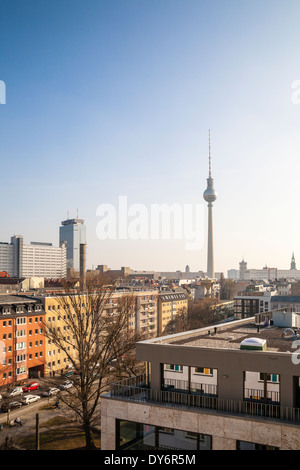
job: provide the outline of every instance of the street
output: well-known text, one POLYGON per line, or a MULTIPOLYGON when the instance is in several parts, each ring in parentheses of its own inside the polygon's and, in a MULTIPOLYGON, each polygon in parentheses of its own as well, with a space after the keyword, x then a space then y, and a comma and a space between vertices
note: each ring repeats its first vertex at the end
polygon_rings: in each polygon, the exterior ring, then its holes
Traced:
MULTIPOLYGON (((24 436, 26 434, 31 434, 35 432, 36 424, 36 415, 39 414, 39 425, 41 426, 49 420, 60 416, 71 420, 72 417, 70 412, 64 404, 60 409, 55 408, 56 396, 48 397, 42 397, 43 392, 47 390, 50 387, 57 386, 65 380, 61 378, 50 379, 37 379, 41 386, 39 390, 24 393, 21 395, 9 398, 9 401, 20 401, 22 397, 29 394, 41 396, 41 399, 31 404, 6 412, 0 413, 0 422, 1 426, 0 435, 0 446, 4 443, 6 438, 13 438, 14 440, 24 436), (22 426, 18 425, 11 427, 6 424, 8 424, 17 417, 21 419, 22 426)), ((0 407, 2 404, 5 400, 0 400, 0 407)), ((27 382, 33 382, 36 380, 31 380, 27 382)))

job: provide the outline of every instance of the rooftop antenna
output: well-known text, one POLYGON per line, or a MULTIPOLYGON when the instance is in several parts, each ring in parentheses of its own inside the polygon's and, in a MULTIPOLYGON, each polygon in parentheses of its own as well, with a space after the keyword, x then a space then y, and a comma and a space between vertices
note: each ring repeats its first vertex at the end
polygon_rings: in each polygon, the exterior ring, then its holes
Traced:
POLYGON ((211 178, 211 145, 210 132, 210 128, 209 130, 209 178, 211 178))

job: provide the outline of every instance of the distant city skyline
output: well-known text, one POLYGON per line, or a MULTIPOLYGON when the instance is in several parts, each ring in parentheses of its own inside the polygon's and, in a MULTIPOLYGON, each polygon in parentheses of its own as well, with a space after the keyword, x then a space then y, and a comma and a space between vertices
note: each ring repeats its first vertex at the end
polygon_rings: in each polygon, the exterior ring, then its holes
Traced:
POLYGON ((203 220, 203 247, 194 251, 185 250, 185 240, 99 240, 96 231, 98 220, 96 213, 99 204, 117 205, 119 196, 126 195, 130 204, 202 204, 206 215, 206 207, 202 196, 207 176, 207 131, 211 128, 212 142, 213 174, 219 197, 214 209, 214 251, 215 273, 238 268, 243 257, 251 268, 274 267, 288 269, 293 251, 297 262, 300 225, 297 215, 299 194, 300 105, 295 99, 295 85, 300 78, 298 45, 300 38, 298 22, 300 7, 299 1, 264 0, 259 2, 180 0, 151 1, 121 0, 60 0, 44 1, 2 0, 0 7, 0 82, 5 85, 5 102, 0 96, 0 145, 2 184, 0 241, 9 241, 12 234, 23 236, 26 243, 38 240, 59 245, 59 227, 62 220, 78 216, 86 222, 87 268, 107 263, 113 270, 125 265, 137 270, 175 271, 189 265, 191 271, 207 270, 207 220, 203 220))

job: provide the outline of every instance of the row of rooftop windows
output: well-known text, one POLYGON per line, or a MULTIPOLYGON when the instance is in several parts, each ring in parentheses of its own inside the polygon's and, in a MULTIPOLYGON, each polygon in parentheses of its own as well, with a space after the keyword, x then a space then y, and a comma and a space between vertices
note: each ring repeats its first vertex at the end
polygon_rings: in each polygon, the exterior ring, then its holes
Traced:
POLYGON ((4 306, 0 306, 0 313, 4 315, 14 313, 19 314, 24 313, 41 312, 42 310, 42 306, 40 305, 33 305, 35 306, 29 305, 25 305, 27 306, 8 306, 10 307, 4 306))

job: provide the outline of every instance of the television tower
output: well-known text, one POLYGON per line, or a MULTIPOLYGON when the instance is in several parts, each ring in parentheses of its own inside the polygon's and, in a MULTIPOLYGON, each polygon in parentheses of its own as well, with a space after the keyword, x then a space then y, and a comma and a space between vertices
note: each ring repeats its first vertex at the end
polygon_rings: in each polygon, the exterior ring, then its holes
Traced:
POLYGON ((208 202, 208 235, 207 258, 207 274, 208 278, 212 279, 215 277, 214 266, 214 261, 213 238, 213 203, 217 198, 217 194, 214 188, 213 178, 211 176, 211 150, 210 133, 209 129, 209 176, 207 180, 207 189, 204 191, 203 196, 205 201, 208 202))

